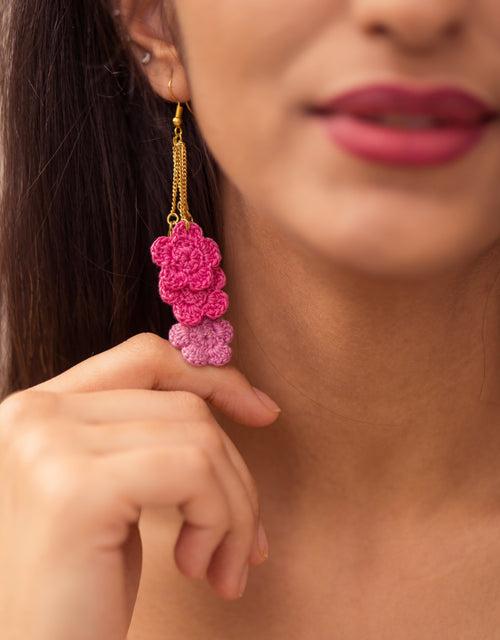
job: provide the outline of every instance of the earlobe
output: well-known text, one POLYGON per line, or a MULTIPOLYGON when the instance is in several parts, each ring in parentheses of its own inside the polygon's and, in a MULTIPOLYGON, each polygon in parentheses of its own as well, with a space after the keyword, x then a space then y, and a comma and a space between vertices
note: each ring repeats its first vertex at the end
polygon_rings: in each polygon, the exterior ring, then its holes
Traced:
POLYGON ((161 0, 122 0, 115 6, 114 15, 121 21, 121 27, 128 35, 127 39, 134 54, 140 63, 154 91, 167 101, 172 101, 172 94, 168 85, 169 81, 173 76, 172 86, 175 94, 181 102, 186 102, 191 98, 186 75, 184 67, 180 61, 175 44, 172 40, 171 33, 165 24, 161 0))

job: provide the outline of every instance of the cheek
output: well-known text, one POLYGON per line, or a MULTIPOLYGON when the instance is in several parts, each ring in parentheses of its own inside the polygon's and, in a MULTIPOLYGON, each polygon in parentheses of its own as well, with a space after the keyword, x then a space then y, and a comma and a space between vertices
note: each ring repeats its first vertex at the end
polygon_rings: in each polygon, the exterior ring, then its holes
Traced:
POLYGON ((178 3, 177 15, 179 27, 182 35, 184 59, 187 67, 192 93, 192 104, 198 108, 198 115, 209 128, 216 118, 214 108, 225 117, 247 105, 247 93, 255 89, 254 85, 265 81, 266 75, 272 75, 283 59, 277 52, 283 48, 283 36, 279 37, 280 14, 288 3, 283 0, 275 0, 271 3, 263 0, 250 0, 237 4, 232 0, 218 0, 214 2, 201 2, 197 0, 183 0, 178 3))
MULTIPOLYGON (((272 146, 270 139, 279 136, 279 126, 290 90, 288 76, 302 50, 307 46, 323 23, 325 12, 332 12, 331 4, 320 0, 260 0, 201 2, 197 0, 179 0, 177 10, 178 23, 184 45, 183 50, 191 92, 191 102, 198 124, 211 151, 223 170, 237 182, 240 176, 254 170, 254 165, 266 150, 266 145, 271 152, 272 146)), ((296 91, 295 78, 292 87, 296 91)))

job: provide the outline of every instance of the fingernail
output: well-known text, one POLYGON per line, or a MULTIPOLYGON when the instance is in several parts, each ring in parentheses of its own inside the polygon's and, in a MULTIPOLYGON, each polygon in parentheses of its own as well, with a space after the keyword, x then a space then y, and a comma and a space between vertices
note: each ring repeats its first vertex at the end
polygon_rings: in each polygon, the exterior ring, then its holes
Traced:
POLYGON ((264 405, 270 410, 276 412, 280 412, 281 408, 265 393, 256 387, 252 386, 253 390, 264 405))
POLYGON ((263 558, 267 559, 269 554, 269 546, 267 537, 264 529, 262 523, 259 523, 257 538, 258 538, 258 544, 259 550, 263 558))
POLYGON ((239 589, 239 597, 242 597, 243 594, 247 583, 248 574, 249 570, 249 567, 248 562, 245 566, 240 582, 239 589))

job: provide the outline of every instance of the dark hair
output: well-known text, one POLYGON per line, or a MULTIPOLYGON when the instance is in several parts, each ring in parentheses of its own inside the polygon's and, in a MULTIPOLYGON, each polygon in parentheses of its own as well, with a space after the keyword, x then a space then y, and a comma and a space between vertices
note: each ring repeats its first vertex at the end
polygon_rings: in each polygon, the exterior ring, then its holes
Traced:
MULTIPOLYGON (((0 246, 2 335, 3 395, 24 388, 53 376, 81 360, 110 347, 141 331, 153 331, 165 337, 175 320, 170 308, 158 296, 158 268, 152 262, 148 248, 156 236, 167 233, 166 215, 170 212, 172 167, 171 153, 172 117, 176 107, 155 94, 116 24, 109 2, 102 0, 12 0, 2 25, 1 98, 3 161, 0 246)), ((187 145, 189 200, 191 213, 207 235, 222 243, 218 210, 217 167, 189 111, 185 107, 184 136, 187 145)))

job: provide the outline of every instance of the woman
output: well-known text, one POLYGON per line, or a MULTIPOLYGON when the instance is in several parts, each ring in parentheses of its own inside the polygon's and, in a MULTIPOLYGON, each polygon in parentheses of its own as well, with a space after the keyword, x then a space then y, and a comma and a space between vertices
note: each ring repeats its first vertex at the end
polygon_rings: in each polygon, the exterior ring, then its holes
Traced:
POLYGON ((497 0, 375 0, 270 2, 125 0, 117 3, 19 0, 9 3, 4 89, 3 305, 6 317, 6 382, 1 411, 1 625, 3 638, 95 640, 338 638, 472 639, 498 637, 500 574, 500 366, 500 125, 500 9, 497 0), (189 166, 190 208, 195 221, 222 245, 234 336, 232 362, 226 366, 192 367, 165 338, 174 318, 157 295, 157 269, 148 256, 150 242, 164 231, 172 178, 170 143, 176 100, 185 104, 183 123, 189 166))

